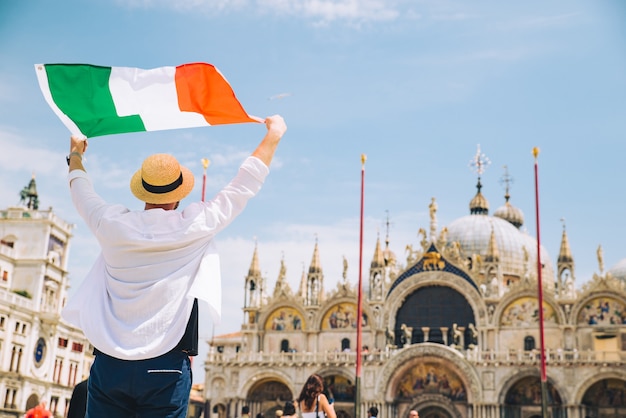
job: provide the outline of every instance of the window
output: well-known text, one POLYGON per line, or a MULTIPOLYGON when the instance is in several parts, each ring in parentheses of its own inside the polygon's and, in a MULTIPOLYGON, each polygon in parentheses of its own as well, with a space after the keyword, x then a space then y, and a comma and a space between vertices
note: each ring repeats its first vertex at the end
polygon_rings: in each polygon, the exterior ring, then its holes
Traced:
POLYGON ((77 352, 82 352, 83 350, 83 343, 73 342, 72 347, 72 351, 77 352))
POLYGON ((286 339, 284 339, 281 341, 280 348, 281 346, 280 351, 283 352, 288 352, 289 350, 289 341, 286 339))
POLYGON ((350 351, 350 340, 347 338, 345 338, 341 340, 341 350, 344 351, 350 351))
POLYGON ((26 323, 22 323, 18 321, 17 320, 15 324, 15 328, 14 332, 17 334, 26 334, 27 326, 27 324, 26 323))
POLYGON ((53 381, 59 384, 60 384, 60 381, 63 368, 63 359, 59 358, 55 359, 55 364, 53 376, 53 381))
POLYGON ((5 393, 4 406, 5 409, 11 409, 15 408, 15 401, 17 390, 13 388, 7 388, 5 393))
POLYGON ((9 371, 14 371, 19 372, 22 358, 23 351, 21 347, 13 345, 11 353, 11 357, 9 365, 9 371))
POLYGON ((530 336, 526 336, 524 339, 524 350, 527 351, 531 351, 535 349, 535 341, 534 337, 530 336))
POLYGON ((6 270, 2 272, 2 281, 7 282, 8 280, 8 273, 10 273, 6 270))
POLYGON ((65 245, 63 241, 59 238, 53 235, 50 235, 48 245, 48 251, 54 251, 61 252, 65 245))
POLYGON ((57 396, 53 396, 51 397, 50 408, 51 412, 56 416, 57 414, 59 399, 57 396))
POLYGON ((58 347, 62 348, 66 348, 68 345, 68 339, 60 337, 58 339, 58 347))
POLYGON ((67 384, 68 386, 72 386, 76 385, 76 378, 78 370, 78 364, 74 362, 70 362, 68 378, 68 382, 67 384))

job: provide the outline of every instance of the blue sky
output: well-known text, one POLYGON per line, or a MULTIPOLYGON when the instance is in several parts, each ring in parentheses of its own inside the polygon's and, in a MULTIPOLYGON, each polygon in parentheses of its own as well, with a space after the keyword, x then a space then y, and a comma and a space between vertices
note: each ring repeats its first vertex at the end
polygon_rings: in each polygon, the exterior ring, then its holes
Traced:
MULTIPOLYGON (((402 260, 406 244, 418 244, 417 229, 428 228, 428 203, 436 196, 439 228, 469 213, 468 205, 475 192, 476 176, 468 166, 479 145, 492 162, 481 178, 492 212, 504 203, 503 165, 513 178, 510 202, 524 211, 527 231, 535 237, 533 158, 530 150, 539 146, 541 239, 556 264, 564 218, 575 260, 578 287, 599 270, 596 254, 597 245, 603 246, 605 271, 626 256, 624 245, 626 125, 626 3, 619 1, 533 1, 521 2, 425 0, 203 0, 83 1, 3 0, 0 9, 0 206, 17 205, 20 191, 35 173, 42 208, 52 207, 59 216, 76 225, 69 270, 75 288, 97 255, 97 245, 72 207, 65 181, 69 133, 46 104, 37 84, 33 64, 67 62, 148 68, 192 62, 211 62, 223 72, 248 113, 262 117, 280 113, 290 127, 281 144, 265 187, 241 216, 218 238, 224 281, 224 320, 214 328, 203 318, 202 337, 237 331, 243 319, 243 282, 257 241, 261 267, 272 289, 284 256, 288 282, 296 290, 303 268, 308 268, 317 239, 327 290, 341 278, 343 256, 349 260, 348 280, 357 283, 361 154, 366 153, 364 262, 368 267, 378 233, 384 239, 388 212, 391 248, 402 260)), ((239 164, 254 149, 264 133, 263 125, 248 124, 99 137, 92 139, 85 163, 102 197, 140 210, 141 204, 129 193, 128 180, 146 156, 156 152, 171 152, 197 174, 195 198, 201 197, 202 173, 201 158, 209 158, 207 193, 209 197, 234 175, 239 164)))

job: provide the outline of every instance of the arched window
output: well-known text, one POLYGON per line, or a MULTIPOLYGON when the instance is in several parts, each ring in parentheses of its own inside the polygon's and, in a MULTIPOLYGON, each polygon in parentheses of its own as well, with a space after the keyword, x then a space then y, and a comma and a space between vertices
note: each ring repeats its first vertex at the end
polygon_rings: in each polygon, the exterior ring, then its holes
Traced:
POLYGON ((470 323, 476 323, 472 308, 466 298, 461 293, 447 286, 430 286, 420 288, 408 296, 398 311, 394 330, 397 346, 403 345, 400 340, 403 334, 401 324, 414 328, 411 335, 412 343, 418 343, 425 342, 426 336, 423 329, 428 327, 428 342, 442 343, 446 340, 450 343, 447 335, 455 323, 460 327, 467 329, 470 323))
POLYGON ((284 339, 282 341, 281 339, 280 350, 282 352, 289 352, 289 340, 285 339, 284 339))
POLYGON ((534 348, 535 350, 535 341, 534 337, 530 336, 526 336, 524 339, 524 350, 527 351, 532 351, 534 348))
POLYGON ((343 338, 341 342, 341 350, 344 351, 350 351, 350 339, 346 338, 343 338))

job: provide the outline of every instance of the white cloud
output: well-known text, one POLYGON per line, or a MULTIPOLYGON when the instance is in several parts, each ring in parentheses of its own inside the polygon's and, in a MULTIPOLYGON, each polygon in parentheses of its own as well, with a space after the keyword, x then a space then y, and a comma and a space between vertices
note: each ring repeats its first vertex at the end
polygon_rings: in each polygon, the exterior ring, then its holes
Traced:
POLYGON ((180 12, 201 11, 211 15, 246 10, 252 10, 260 14, 275 14, 285 16, 293 16, 316 20, 317 25, 340 20, 355 22, 378 21, 388 21, 396 19, 400 16, 400 11, 396 6, 396 2, 385 0, 254 0, 182 0, 176 1, 152 0, 131 0, 118 2, 121 6, 135 8, 170 8, 180 12))
MULTIPOLYGON (((64 186, 63 175, 59 176, 59 170, 63 170, 65 154, 33 146, 9 128, 0 126, 0 165, 2 169, 0 176, 0 200, 14 206, 20 202, 19 193, 23 186, 27 186, 31 176, 35 176, 40 186, 44 182, 56 190, 64 186)), ((49 198, 45 203, 39 202, 47 207, 51 202, 49 198)), ((58 193, 51 193, 56 200, 58 193)), ((41 199, 41 190, 39 190, 41 199)))
POLYGON ((59 166, 59 161, 63 161, 64 153, 52 151, 42 148, 34 148, 31 146, 27 146, 26 142, 20 136, 5 128, 0 127, 0 148, 2 151, 0 154, 0 163, 5 171, 17 171, 30 170, 35 166, 37 169, 37 173, 43 175, 56 174, 59 166))
POLYGON ((329 22, 337 20, 362 21, 387 21, 396 19, 399 15, 399 11, 396 8, 394 2, 378 0, 306 0, 302 1, 296 0, 259 0, 259 4, 263 10, 264 6, 280 13, 299 16, 316 19, 320 19, 324 22, 329 22))
MULTIPOLYGON (((424 16, 433 21, 446 22, 460 22, 478 19, 484 17, 479 6, 456 1, 406 0, 178 0, 174 1, 164 0, 116 0, 121 7, 147 9, 169 9, 182 13, 204 13, 210 16, 239 12, 254 13, 260 15, 274 15, 286 17, 293 17, 311 20, 314 26, 322 27, 334 22, 346 22, 354 26, 369 22, 387 22, 401 19, 410 20, 421 20, 424 16)), ((531 16, 523 17, 514 22, 501 23, 501 26, 506 29, 548 27, 567 24, 581 13, 567 13, 553 16, 531 16)))

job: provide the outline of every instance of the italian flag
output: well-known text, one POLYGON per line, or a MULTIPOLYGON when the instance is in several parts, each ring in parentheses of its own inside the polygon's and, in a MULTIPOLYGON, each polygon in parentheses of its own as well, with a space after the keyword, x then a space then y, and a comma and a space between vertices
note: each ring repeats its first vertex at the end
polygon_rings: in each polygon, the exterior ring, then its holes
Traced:
POLYGON ((146 69, 123 67, 108 67, 84 64, 36 64, 35 68, 39 84, 46 101, 72 134, 93 137, 111 134, 208 126, 212 125, 255 122, 263 122, 260 118, 248 115, 237 99, 230 85, 217 68, 208 63, 191 63, 177 66, 146 69))

